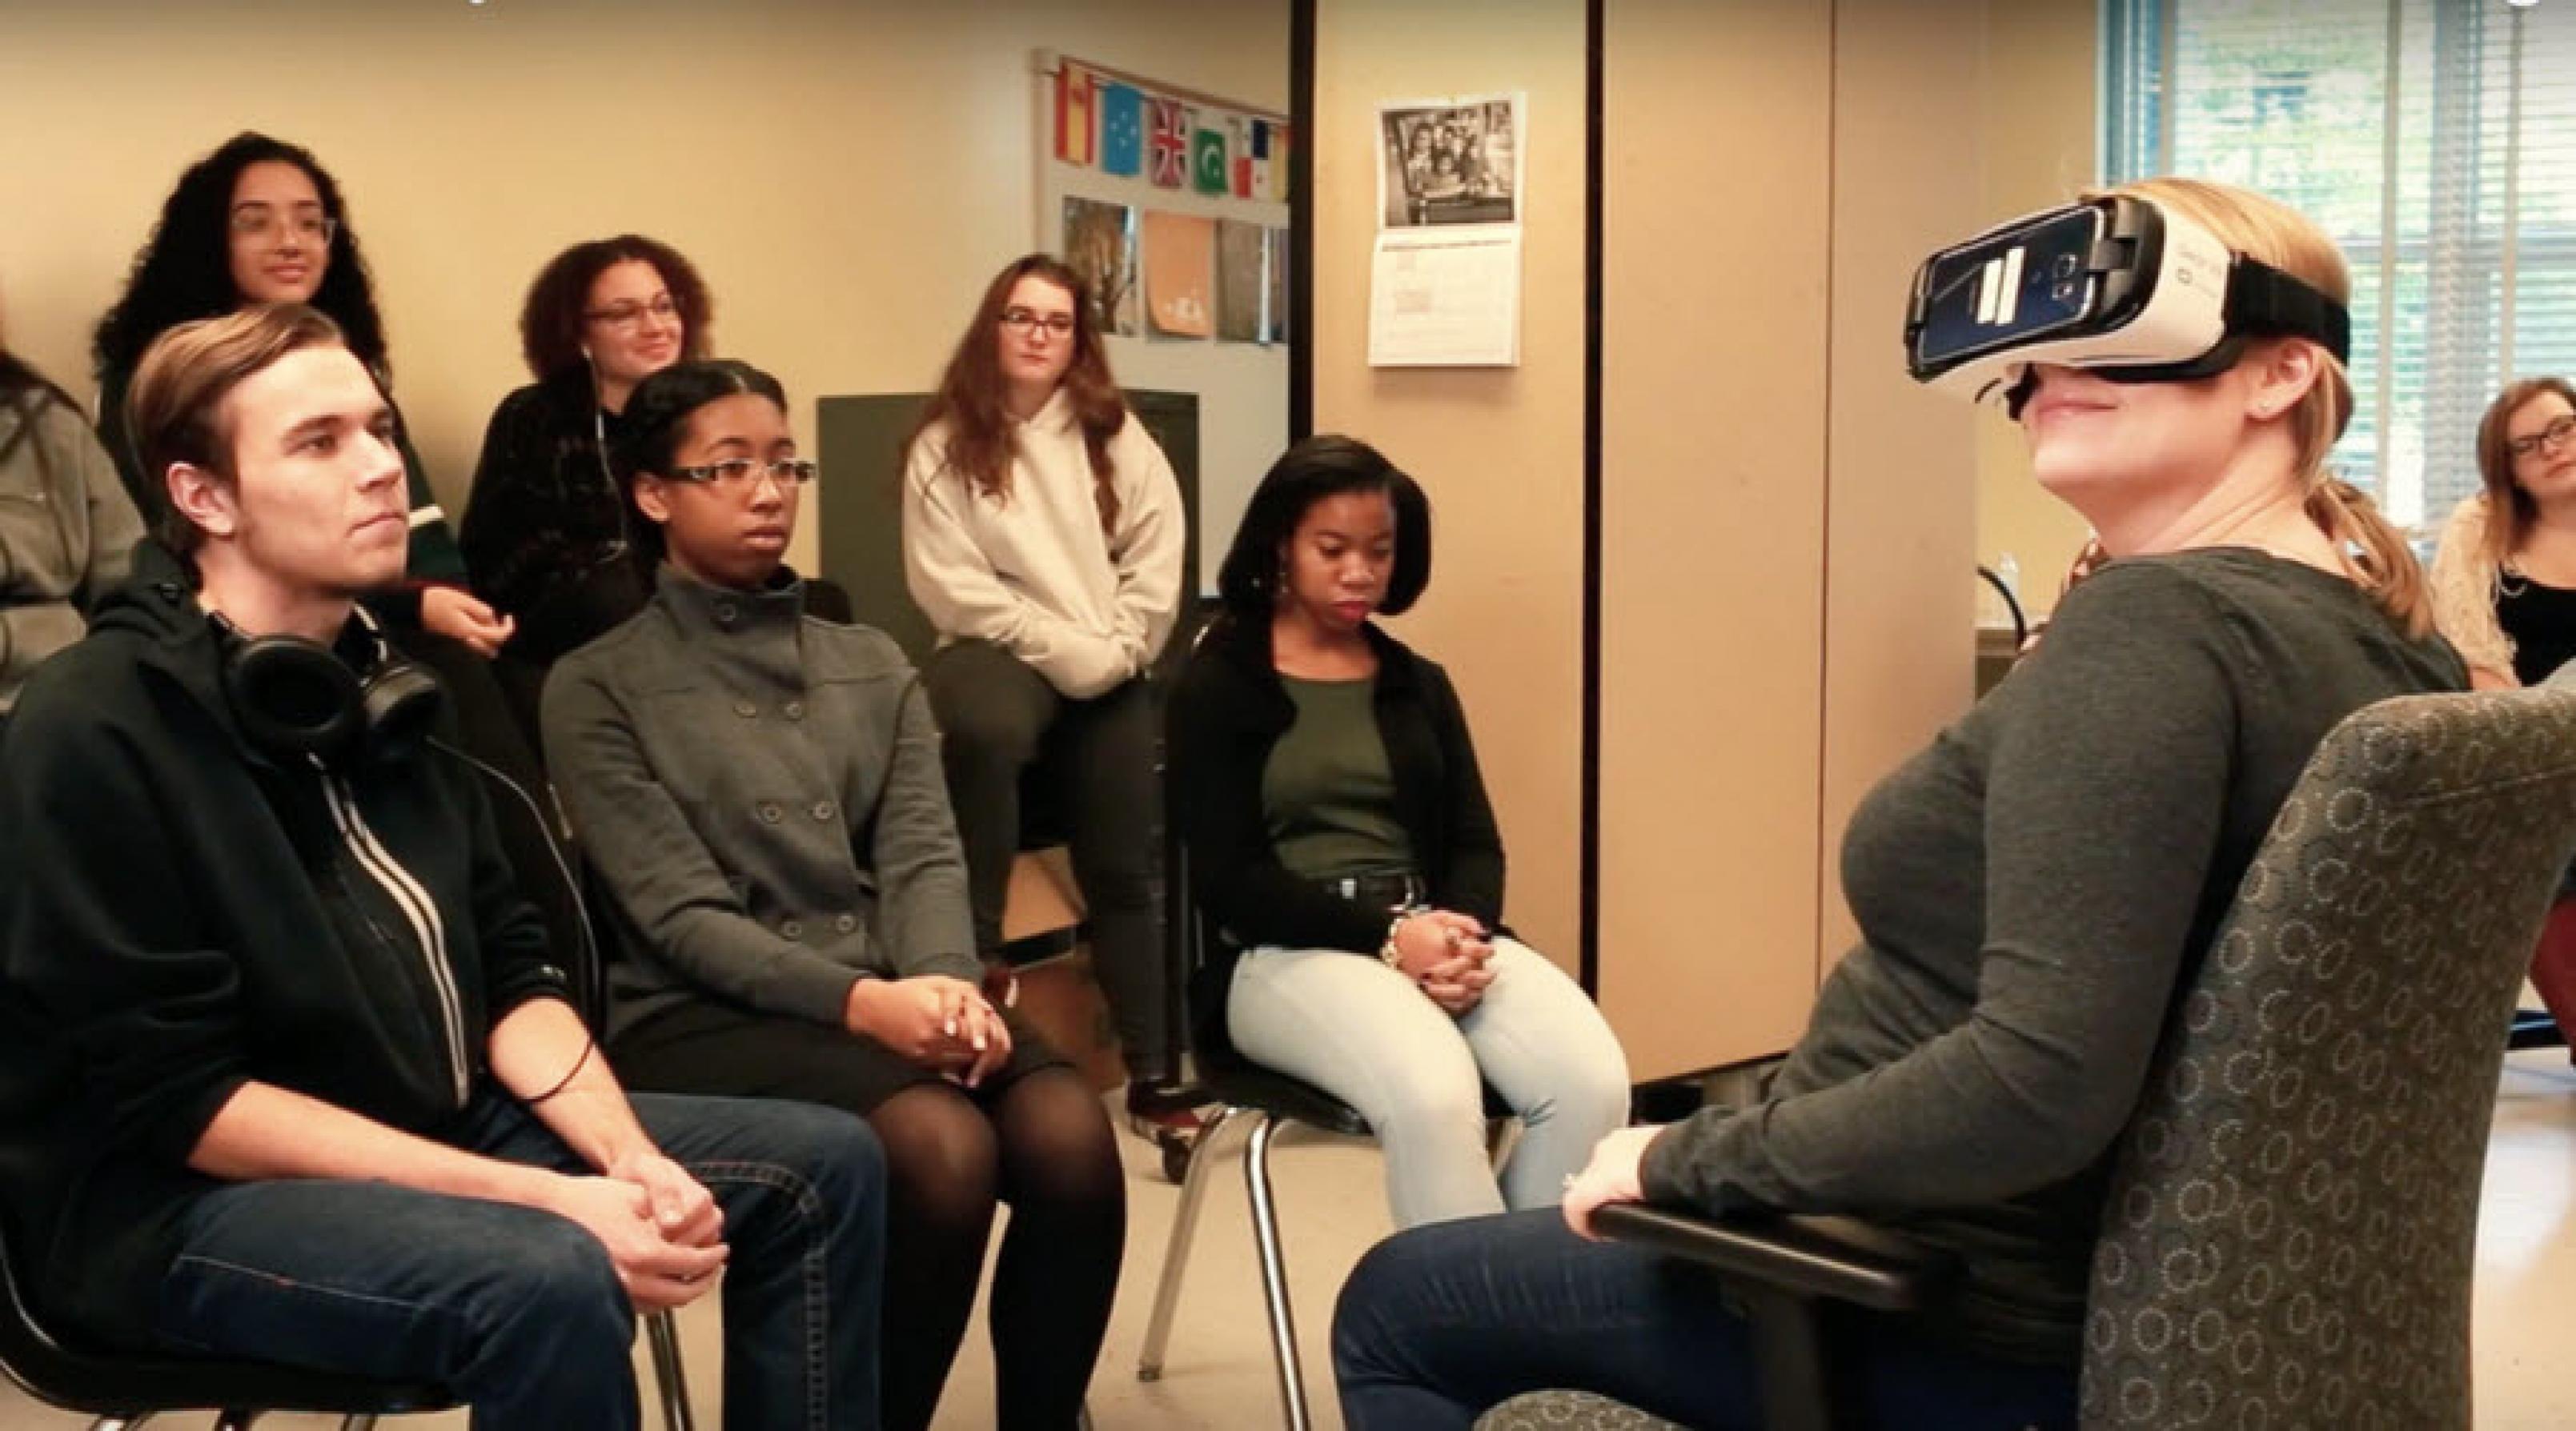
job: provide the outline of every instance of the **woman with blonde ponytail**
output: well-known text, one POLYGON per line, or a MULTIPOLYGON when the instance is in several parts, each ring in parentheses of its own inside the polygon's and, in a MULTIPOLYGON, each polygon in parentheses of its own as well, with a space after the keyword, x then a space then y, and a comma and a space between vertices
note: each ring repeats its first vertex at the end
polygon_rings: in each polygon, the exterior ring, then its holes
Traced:
MULTIPOLYGON (((1829 1328, 1827 1354, 1870 1425, 2074 1426, 2082 1321, 2109 1160, 2132 1113, 2177 988, 2198 964, 2274 817, 2325 733, 2357 708, 2391 696, 2466 686, 2465 665, 2430 629, 2425 584, 2395 531, 2365 496, 2330 475, 2325 460, 2354 407, 2342 365, 2326 344, 2248 316, 2194 377, 2030 364, 2007 380, 2037 480, 2093 526, 2104 560, 2060 601, 2049 636, 1969 713, 1870 792, 1849 822, 1839 868, 1860 937, 1818 993, 1809 1026, 1756 1105, 1611 1133, 1555 1209, 1415 1228, 1372 1250, 1344 1287, 1333 1343, 1346 1425, 1466 1429, 1483 1408, 1540 1385, 1590 1389, 1692 1427, 1760 1424, 1754 1336, 1719 1284, 1636 1244, 1590 1242, 1593 1212, 1609 1202, 1649 1202, 1719 1216, 1757 1210, 1858 1213, 1962 1254, 1966 1283, 1932 1321, 1861 1317, 1829 1328)), ((2288 275, 2325 308, 2349 301, 2344 260, 2309 222, 2260 194, 2168 178, 2120 190, 2204 229, 2237 255, 2288 275)))

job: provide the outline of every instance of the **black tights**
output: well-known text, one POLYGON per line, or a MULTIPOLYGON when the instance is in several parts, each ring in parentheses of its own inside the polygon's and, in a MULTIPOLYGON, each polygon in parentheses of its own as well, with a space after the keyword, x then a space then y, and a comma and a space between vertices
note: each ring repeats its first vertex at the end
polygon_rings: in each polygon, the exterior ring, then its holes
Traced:
POLYGON ((891 1431, 927 1428, 969 1319, 998 1198, 1012 1208, 991 1292, 991 1331, 996 1364, 997 1421, 1000 1428, 1063 1431, 1075 1427, 1106 1328, 1123 1252, 1125 1216, 1123 1171, 1099 1100, 1078 1073, 1060 1066, 1029 1073, 996 1095, 978 1095, 948 1084, 916 1084, 886 1099, 867 1117, 885 1148, 891 1183, 882 1336, 885 1426, 891 1431))

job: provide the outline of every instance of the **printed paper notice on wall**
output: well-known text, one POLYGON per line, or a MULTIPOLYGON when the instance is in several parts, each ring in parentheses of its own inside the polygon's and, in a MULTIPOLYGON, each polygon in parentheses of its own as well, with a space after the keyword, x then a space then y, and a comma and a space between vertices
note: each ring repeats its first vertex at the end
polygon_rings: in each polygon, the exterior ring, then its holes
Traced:
POLYGON ((1517 366, 1522 240, 1516 231, 1482 236, 1452 235, 1435 242, 1389 243, 1383 235, 1373 256, 1369 362, 1374 366, 1517 366))
POLYGON ((1527 101, 1525 92, 1382 103, 1376 137, 1380 225, 1372 258, 1369 360, 1373 366, 1517 366, 1523 246, 1527 101))
POLYGON ((1143 256, 1149 336, 1206 339, 1213 333, 1216 222, 1204 216, 1148 211, 1143 217, 1143 256))

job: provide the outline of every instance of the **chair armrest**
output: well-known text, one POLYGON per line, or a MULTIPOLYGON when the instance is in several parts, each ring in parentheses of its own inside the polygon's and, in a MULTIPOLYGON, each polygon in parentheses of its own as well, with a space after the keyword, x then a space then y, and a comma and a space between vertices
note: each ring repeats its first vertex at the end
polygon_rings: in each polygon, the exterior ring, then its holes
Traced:
POLYGON ((1919 1244, 1894 1233, 1846 1218, 1776 1214, 1743 1214, 1719 1220, 1637 1204, 1610 1204, 1593 1212, 1594 1229, 1615 1240, 1634 1243, 1711 1267, 1724 1277, 1805 1297, 1831 1299, 1881 1311, 1914 1312, 1935 1303, 1957 1280, 1962 1266, 1955 1253, 1919 1244))

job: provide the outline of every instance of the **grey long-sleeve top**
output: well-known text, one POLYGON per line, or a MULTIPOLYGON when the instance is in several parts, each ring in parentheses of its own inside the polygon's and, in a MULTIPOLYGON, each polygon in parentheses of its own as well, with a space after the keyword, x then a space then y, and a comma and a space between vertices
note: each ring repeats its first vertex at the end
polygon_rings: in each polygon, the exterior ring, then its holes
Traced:
POLYGON ((894 642, 870 627, 837 625, 804 615, 802 585, 782 571, 780 584, 756 593, 709 587, 664 566, 653 601, 637 616, 557 663, 544 689, 543 726, 547 762, 586 851, 614 894, 623 956, 610 967, 611 1037, 693 996, 841 1027, 851 986, 860 978, 940 973, 976 979, 964 875, 932 718, 911 668, 894 642))
POLYGON ((1854 814, 1843 848, 1842 881, 1863 938, 1821 989, 1809 1027, 1759 1105, 1707 1110, 1657 1135, 1644 1156, 1643 1185, 1650 1202, 1865 1214, 1961 1252, 1969 1274, 1954 1332, 1982 1349, 2027 1359, 2074 1361, 2110 1154, 2136 1102, 2177 986, 2203 955, 2273 817, 2325 733, 2349 712, 2386 696, 2465 687, 2465 666, 2440 637, 2410 638, 2340 576, 2233 547, 2111 563, 2069 593, 2037 651, 1933 745, 1881 781, 1854 814))
POLYGON ((126 577, 133 547, 143 534, 140 519, 79 409, 39 385, 13 395, 0 390, 0 713, 9 710, 26 678, 40 662, 84 635, 87 611, 126 577))

